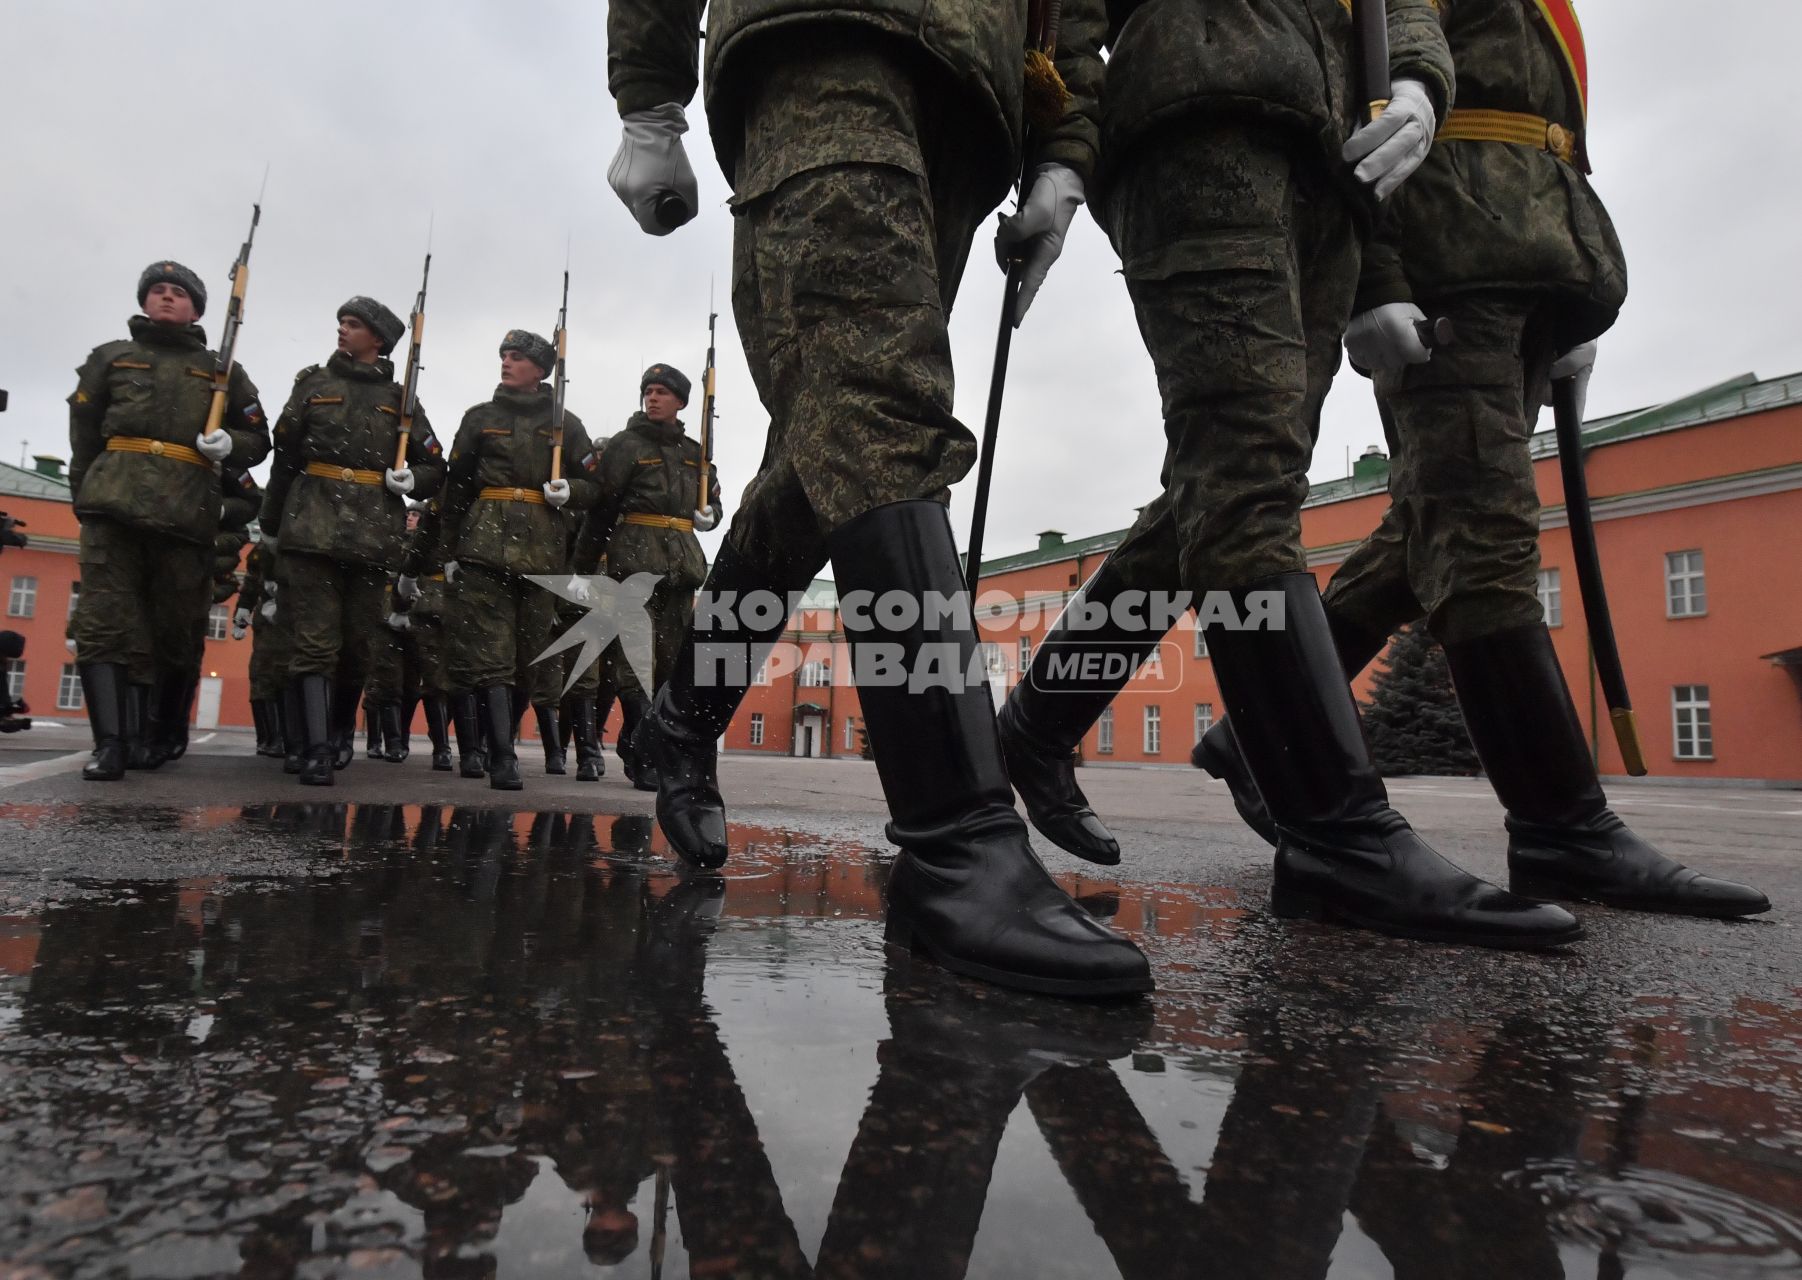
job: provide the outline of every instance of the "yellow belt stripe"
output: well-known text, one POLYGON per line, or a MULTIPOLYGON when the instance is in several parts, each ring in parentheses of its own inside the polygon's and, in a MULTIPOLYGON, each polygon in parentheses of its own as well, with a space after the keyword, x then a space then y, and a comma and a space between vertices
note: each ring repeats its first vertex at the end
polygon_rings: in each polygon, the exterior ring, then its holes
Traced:
POLYGON ((146 438, 115 436, 106 440, 106 450, 113 452, 126 452, 165 457, 210 469, 212 464, 194 449, 184 445, 146 438))
POLYGON ((373 470, 363 470, 337 466, 321 462, 309 462, 305 468, 305 473, 310 476, 372 486, 383 484, 384 472, 373 470))
POLYGON ((629 513, 623 516, 623 523, 647 527, 669 529, 692 532, 694 527, 692 520, 684 518, 641 513, 629 513))
POLYGON ((1563 126, 1531 114, 1486 109, 1454 108, 1436 136, 1440 140, 1495 141, 1531 146, 1552 154, 1567 163, 1573 159, 1576 136, 1563 126))
POLYGON ((485 487, 478 493, 478 499, 483 500, 525 502, 530 504, 545 505, 545 500, 541 491, 534 489, 503 487, 485 487))

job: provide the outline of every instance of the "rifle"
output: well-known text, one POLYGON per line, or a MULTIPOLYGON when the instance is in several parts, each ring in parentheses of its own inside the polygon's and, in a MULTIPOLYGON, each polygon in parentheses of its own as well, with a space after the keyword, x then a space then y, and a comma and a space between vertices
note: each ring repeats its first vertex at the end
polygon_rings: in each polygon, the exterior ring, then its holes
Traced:
POLYGON ((1367 119, 1374 122, 1388 105, 1392 92, 1387 26, 1387 0, 1353 0, 1354 32, 1360 76, 1359 85, 1361 96, 1368 108, 1367 119))
POLYGON ((254 205, 250 229, 231 270, 231 292, 216 365, 213 375, 214 384, 203 434, 209 438, 217 434, 222 428, 229 391, 230 376, 234 364, 235 348, 242 322, 249 275, 248 264, 256 229, 260 220, 261 191, 258 200, 254 205))
POLYGON ((716 358, 715 335, 717 313, 713 311, 710 291, 709 339, 702 381, 703 394, 699 435, 701 457, 699 465, 699 507, 709 507, 709 471, 713 446, 713 428, 716 399, 716 358))
POLYGON ((393 469, 397 471, 405 469, 413 421, 418 411, 418 378, 422 367, 421 360, 423 332, 431 256, 429 248, 425 256, 421 287, 409 318, 410 344, 403 384, 399 432, 393 469))
POLYGON ((1581 436, 1583 387, 1587 374, 1583 373, 1552 382, 1554 421, 1572 548, 1593 657, 1625 768, 1630 776, 1644 776, 1647 771, 1605 592, 1585 475, 1581 436))
POLYGON ((562 302, 554 337, 556 360, 553 378, 553 398, 552 431, 553 448, 550 479, 554 483, 562 478, 562 458, 565 422, 566 365, 567 343, 567 306, 570 274, 567 265, 563 275, 562 302))

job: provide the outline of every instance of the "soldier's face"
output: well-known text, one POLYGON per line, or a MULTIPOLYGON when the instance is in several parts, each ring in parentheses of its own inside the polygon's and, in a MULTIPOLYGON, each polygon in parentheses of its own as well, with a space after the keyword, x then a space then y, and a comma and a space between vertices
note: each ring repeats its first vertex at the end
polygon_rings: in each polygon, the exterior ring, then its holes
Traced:
POLYGON ((502 352, 500 381, 502 386, 512 389, 529 390, 535 388, 542 380, 542 374, 537 365, 515 349, 502 352))
POLYGON ((675 419, 681 407, 681 403, 672 391, 660 384, 654 383, 645 389, 643 401, 645 415, 655 422, 669 422, 675 419))
POLYGON ((380 337, 360 319, 348 314, 339 317, 337 349, 355 362, 372 363, 379 357, 381 345, 380 337))
POLYGON ((166 282, 160 282, 152 286, 147 294, 143 305, 144 313, 155 323, 177 326, 184 326, 194 323, 197 317, 193 300, 185 289, 179 285, 166 282))

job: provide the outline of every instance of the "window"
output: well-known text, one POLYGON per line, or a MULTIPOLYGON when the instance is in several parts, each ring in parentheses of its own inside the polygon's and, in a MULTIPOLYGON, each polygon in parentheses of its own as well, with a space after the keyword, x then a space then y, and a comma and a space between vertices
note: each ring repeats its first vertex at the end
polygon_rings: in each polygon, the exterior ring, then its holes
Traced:
POLYGON ((1018 640, 1018 661, 1019 669, 1023 676, 1031 664, 1033 648, 1031 637, 1021 636, 1018 640))
POLYGON ((800 684, 804 687, 827 687, 830 683, 830 664, 822 660, 806 662, 802 668, 800 684))
POLYGON ((1561 585, 1561 571, 1557 568, 1542 568, 1537 575, 1537 593, 1541 604, 1546 627, 1553 629, 1562 625, 1561 585))
POLYGON ((76 610, 80 598, 81 584, 78 580, 71 584, 71 591, 69 599, 67 616, 72 618, 76 610))
POLYGON ((1214 720, 1213 707, 1211 703, 1196 703, 1194 709, 1194 742, 1199 743, 1206 732, 1212 727, 1214 720))
POLYGON ((846 751, 856 750, 855 717, 847 716, 844 723, 844 747, 846 751))
POLYGON ((760 663, 752 678, 752 685, 757 686, 768 686, 772 682, 768 668, 768 657, 760 663))
POLYGON ((219 603, 211 606, 208 617, 207 636, 208 640, 223 640, 227 638, 230 622, 230 609, 226 603, 219 603))
POLYGON ((1673 687, 1674 756, 1678 759, 1709 760, 1714 759, 1709 685, 1688 685, 1673 687))
POLYGON ((982 648, 985 674, 990 681, 1004 683, 1007 672, 1007 665, 1002 646, 997 642, 982 642, 982 648))
POLYGON ((1209 657, 1207 647, 1205 629, 1198 625, 1194 628, 1193 637, 1193 656, 1198 659, 1209 657))
POLYGON ((1101 715, 1098 721, 1098 737, 1097 748, 1098 754, 1112 754, 1114 750, 1114 738, 1115 716, 1114 709, 1110 706, 1101 715))
POLYGON ((752 713, 750 720, 750 745, 754 747, 764 745, 764 717, 762 713, 752 713))
POLYGON ((1701 549, 1666 553, 1667 616, 1674 618, 1706 615, 1707 610, 1703 558, 1701 549))
POLYGON ((8 696, 14 700, 22 699, 24 695, 27 664, 24 659, 10 659, 5 662, 5 672, 8 696))
POLYGON ((35 616, 35 608, 37 593, 37 579, 33 576, 21 576, 13 577, 9 598, 8 615, 12 617, 27 618, 35 616))
POLYGON ((77 667, 73 664, 63 664, 61 668, 56 706, 58 710, 77 711, 85 709, 83 691, 77 667))
POLYGON ((1161 709, 1157 706, 1149 706, 1144 709, 1143 718, 1143 749, 1145 754, 1153 755, 1161 752, 1161 709))

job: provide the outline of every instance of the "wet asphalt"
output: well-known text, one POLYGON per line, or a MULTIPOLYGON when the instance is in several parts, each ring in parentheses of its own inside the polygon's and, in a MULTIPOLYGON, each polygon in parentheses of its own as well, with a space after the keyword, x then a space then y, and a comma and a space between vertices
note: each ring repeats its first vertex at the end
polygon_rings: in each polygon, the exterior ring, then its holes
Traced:
MULTIPOLYGON (((735 823, 725 877, 688 877, 668 856, 648 801, 616 776, 589 786, 527 770, 527 790, 508 795, 427 767, 358 760, 329 791, 302 789, 233 732, 198 741, 182 763, 114 785, 80 782, 78 729, 48 724, 0 745, 0 1280, 55 1276, 1440 1277, 1730 1277, 1802 1274, 1802 792, 1619 786, 1616 808, 1678 858, 1764 887, 1774 912, 1737 925, 1580 908, 1589 938, 1539 957, 1434 946, 1272 919, 1265 905, 1268 852, 1237 824, 1220 785, 1187 769, 1085 769, 1083 785, 1122 838, 1127 861, 1104 875, 1053 851, 1045 861, 1079 900, 1145 945, 1160 987, 1151 1000, 1097 1007, 1000 992, 950 977, 884 942, 881 796, 868 763, 728 757, 722 775, 735 823)), ((1498 807, 1478 781, 1411 779, 1394 783, 1395 800, 1444 851, 1482 874, 1503 875, 1498 807)))

